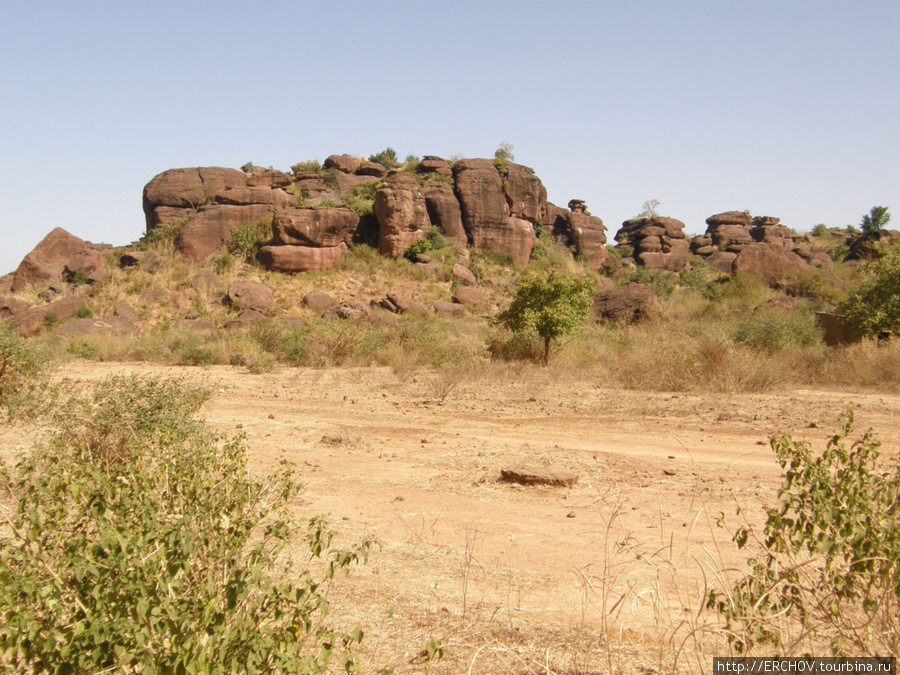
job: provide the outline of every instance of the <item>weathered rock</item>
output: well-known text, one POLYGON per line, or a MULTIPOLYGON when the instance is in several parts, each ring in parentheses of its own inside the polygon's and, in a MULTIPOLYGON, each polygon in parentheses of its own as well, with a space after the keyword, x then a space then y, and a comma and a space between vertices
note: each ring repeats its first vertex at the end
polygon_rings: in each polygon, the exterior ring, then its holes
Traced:
MULTIPOLYGON (((252 175, 247 177, 246 184, 251 187, 280 188, 286 187, 292 184, 292 178, 287 174, 278 170, 269 169, 252 175)), ((268 203, 266 202, 253 202, 256 203, 268 203)))
POLYGON ((464 305, 457 303, 437 300, 432 303, 436 313, 443 314, 459 314, 465 311, 464 305))
POLYGON ((12 326, 16 328, 22 336, 27 337, 34 335, 50 316, 55 317, 55 321, 60 322, 74 318, 79 310, 85 306, 85 298, 74 295, 40 307, 34 307, 11 316, 9 320, 12 326))
POLYGON ((501 480, 508 482, 514 482, 526 485, 543 485, 563 487, 573 487, 578 481, 579 477, 577 473, 566 469, 547 467, 534 467, 517 465, 501 468, 501 480))
POLYGON ((359 215, 348 207, 316 207, 285 210, 274 215, 272 224, 273 236, 272 245, 293 245, 317 247, 334 247, 350 242, 359 223, 359 215))
POLYGON ((528 167, 510 162, 505 165, 501 184, 503 188, 508 206, 510 216, 527 220, 532 223, 540 221, 547 198, 547 191, 538 177, 534 174, 534 170, 528 167))
POLYGON ((712 269, 729 274, 733 271, 734 263, 737 257, 737 253, 726 251, 721 251, 717 250, 706 258, 706 262, 712 269))
POLYGON ((688 242, 682 239, 670 239, 661 237, 661 250, 657 252, 640 252, 637 257, 642 265, 650 269, 662 269, 674 272, 679 272, 690 268, 690 254, 688 242))
POLYGON ((455 194, 451 185, 445 182, 437 180, 428 180, 422 189, 425 199, 427 210, 431 224, 439 228, 445 237, 456 245, 462 247, 467 245, 467 236, 462 221, 460 206, 455 194))
POLYGON ((296 198, 285 190, 253 186, 255 187, 238 187, 225 189, 217 198, 217 202, 224 204, 241 206, 259 204, 281 209, 296 206, 296 198))
POLYGON ((25 311, 30 308, 30 304, 24 301, 18 299, 12 296, 6 296, 1 298, 0 299, 0 319, 7 318, 11 316, 25 311))
POLYGON ((265 311, 271 308, 274 302, 272 294, 269 288, 260 282, 248 281, 241 281, 229 287, 226 296, 226 301, 230 304, 265 311))
POLYGON ((690 248, 683 231, 684 223, 676 219, 656 216, 633 219, 624 222, 622 227, 616 235, 616 241, 626 243, 635 251, 635 261, 650 269, 662 269, 675 272, 679 272, 690 268, 690 248))
POLYGON ((383 177, 388 171, 386 167, 379 163, 366 160, 362 160, 356 170, 357 175, 373 176, 379 178, 383 177))
POLYGON ((568 215, 571 211, 555 205, 549 202, 545 202, 541 217, 541 221, 546 231, 550 233, 565 245, 568 246, 572 244, 569 229, 568 215))
POLYGON ((343 302, 326 312, 325 316, 333 317, 346 320, 359 319, 368 317, 372 314, 368 304, 359 299, 351 299, 343 302))
POLYGON ((119 261, 121 268, 135 267, 139 265, 144 258, 146 253, 142 251, 127 251, 121 255, 119 261))
POLYGON ((62 275, 67 281, 71 282, 82 277, 87 283, 92 284, 107 279, 112 275, 108 268, 106 255, 96 250, 86 249, 71 256, 64 266, 62 275))
POLYGON ((602 290, 594 297, 593 310, 595 314, 608 320, 632 322, 644 318, 649 314, 656 303, 656 298, 651 288, 643 283, 633 282, 622 286, 602 290))
POLYGON ((708 249, 713 246, 712 236, 709 234, 695 235, 691 240, 690 247, 691 251, 699 254, 700 255, 706 255, 697 252, 701 249, 708 249))
POLYGON ((13 280, 13 273, 8 273, 0 277, 0 295, 5 295, 11 292, 13 280))
POLYGON ((490 300, 480 291, 475 288, 463 286, 456 290, 452 297, 456 303, 466 306, 474 306, 485 312, 490 306, 490 300))
POLYGON ((87 246, 83 240, 58 227, 45 236, 23 259, 14 273, 11 289, 12 292, 18 292, 33 284, 59 281, 65 266, 71 257, 77 253, 87 250, 87 246))
POLYGON ((794 253, 782 247, 770 244, 754 243, 741 251, 735 260, 733 270, 758 275, 767 285, 774 286, 785 284, 802 273, 812 269, 804 260, 794 253))
POLYGON ((570 241, 576 247, 576 252, 584 257, 591 269, 600 271, 604 264, 612 255, 606 248, 607 238, 605 232, 606 228, 600 218, 588 215, 582 211, 572 211, 567 214, 567 227, 570 241))
POLYGON ((336 192, 338 196, 342 196, 351 195, 358 186, 369 183, 376 182, 380 179, 372 176, 349 174, 338 172, 335 177, 335 181, 337 188, 336 192))
POLYGON ((715 230, 711 230, 711 235, 715 246, 721 250, 738 253, 748 246, 754 243, 748 228, 740 225, 724 224, 718 226, 715 230))
POLYGON ((125 318, 121 317, 106 318, 108 319, 84 318, 75 318, 64 323, 56 329, 58 333, 68 336, 80 336, 104 334, 118 334, 135 331, 135 327, 132 322, 125 318))
POLYGON ((265 319, 266 315, 258 308, 249 307, 241 311, 237 316, 237 320, 245 324, 260 321, 265 319))
POLYGON ((388 304, 383 306, 396 313, 411 313, 426 317, 429 315, 428 311, 420 304, 402 295, 395 292, 389 292, 385 299, 388 304), (395 309, 389 309, 391 305, 395 309))
POLYGON ((295 185, 301 190, 303 195, 308 198, 314 199, 329 191, 329 189, 324 179, 316 174, 304 174, 295 179, 295 185))
POLYGON ((707 233, 712 233, 721 226, 726 225, 736 225, 748 230, 752 225, 752 219, 748 213, 741 211, 728 211, 711 216, 706 219, 707 229, 707 233))
POLYGON ((453 169, 457 195, 459 200, 464 228, 472 239, 476 250, 491 250, 484 246, 485 237, 481 230, 504 229, 507 224, 508 207, 502 185, 502 180, 493 162, 486 159, 464 159, 455 163, 453 169))
POLYGON ((155 251, 150 251, 144 258, 141 263, 141 268, 148 272, 153 272, 158 270, 164 265, 165 261, 162 255, 155 251))
POLYGON ((379 225, 378 248, 383 255, 398 256, 404 253, 416 239, 424 237, 431 224, 423 192, 415 178, 407 172, 395 172, 388 176, 384 184, 377 190, 373 209, 379 225))
POLYGON ((789 228, 782 225, 777 224, 778 218, 765 217, 765 219, 754 219, 754 226, 750 231, 751 237, 757 242, 771 244, 789 248, 793 248, 793 236, 789 228), (763 224, 769 221, 777 221, 772 224, 763 224))
POLYGON ((834 268, 834 261, 827 253, 821 252, 816 252, 811 255, 808 261, 810 265, 823 271, 829 273, 833 272, 834 268))
POLYGON ((360 158, 347 154, 341 155, 332 155, 326 158, 323 165, 325 169, 334 169, 346 174, 352 174, 360 164, 360 158))
POLYGON ((699 247, 693 250, 693 253, 699 256, 709 256, 717 252, 718 248, 714 246, 711 245, 699 247))
POLYGON ((330 294, 320 290, 313 290, 306 294, 302 300, 302 305, 318 310, 326 310, 334 305, 334 300, 330 294))
POLYGON ((416 167, 417 173, 430 174, 436 174, 446 176, 452 176, 452 170, 449 163, 444 159, 434 156, 425 156, 416 167))
POLYGON ((140 319, 139 315, 130 307, 127 305, 118 305, 114 311, 114 317, 122 318, 132 323, 137 323, 140 319))
POLYGON ((154 214, 154 209, 161 206, 188 209, 194 209, 215 199, 217 195, 228 188, 247 186, 247 177, 243 172, 232 169, 213 167, 172 169, 157 175, 143 188, 143 204, 148 231, 157 225, 159 214, 154 214))
POLYGON ((477 286, 477 277, 466 267, 459 264, 455 264, 452 269, 451 274, 452 278, 457 281, 463 286, 477 286))
POLYGON ((337 246, 329 247, 314 247, 290 245, 262 246, 257 256, 260 263, 268 269, 288 273, 299 273, 311 271, 318 271, 331 268, 340 260, 347 251, 347 247, 343 243, 337 246))
POLYGON ((273 216, 269 205, 251 205, 239 206, 214 204, 200 207, 198 211, 186 224, 176 239, 176 247, 180 253, 194 260, 201 261, 215 254, 227 240, 232 230, 273 216))
POLYGON ((194 209, 163 206, 157 206, 149 209, 145 214, 146 231, 149 232, 159 226, 177 222, 185 222, 194 213, 194 209))

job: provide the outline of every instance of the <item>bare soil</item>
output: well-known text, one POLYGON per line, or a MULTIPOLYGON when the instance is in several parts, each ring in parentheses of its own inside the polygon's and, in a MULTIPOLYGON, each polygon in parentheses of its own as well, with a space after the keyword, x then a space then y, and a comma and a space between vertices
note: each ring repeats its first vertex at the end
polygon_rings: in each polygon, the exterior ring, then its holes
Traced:
MULTIPOLYGON (((889 454, 900 449, 900 396, 817 390, 738 395, 687 395, 611 389, 591 380, 591 375, 530 367, 487 367, 484 372, 459 375, 445 401, 438 400, 449 375, 426 370, 356 369, 282 369, 256 376, 232 367, 195 368, 77 361, 65 366, 63 376, 85 384, 115 373, 180 376, 207 382, 213 392, 203 411, 210 424, 224 431, 242 430, 247 435, 252 470, 268 471, 284 456, 296 465, 305 489, 295 508, 301 517, 327 513, 344 545, 372 536, 380 543, 368 562, 334 589, 332 618, 343 626, 363 625, 365 672, 396 665, 399 672, 483 673, 710 672, 712 655, 724 655, 715 617, 700 611, 709 588, 731 581, 746 568, 746 553, 736 550, 730 534, 745 518, 758 527, 763 523, 763 503, 774 503, 783 473, 767 443, 769 435, 786 432, 819 448, 838 427, 838 413, 854 410, 857 429, 873 428, 889 454), (523 486, 499 482, 501 468, 514 463, 576 470, 580 482, 573 488, 523 486), (409 664, 428 639, 440 640, 451 652, 443 662, 427 665, 409 664)), ((7 448, 28 443, 6 431, 1 440, 7 448)))

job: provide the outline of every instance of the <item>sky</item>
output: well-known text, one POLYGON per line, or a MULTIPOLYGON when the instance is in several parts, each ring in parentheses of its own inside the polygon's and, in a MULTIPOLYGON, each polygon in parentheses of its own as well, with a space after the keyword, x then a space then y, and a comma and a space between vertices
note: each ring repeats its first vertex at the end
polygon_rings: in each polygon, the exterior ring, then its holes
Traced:
POLYGON ((51 230, 58 226, 86 240, 123 245, 143 235, 142 188, 155 175, 170 168, 254 164, 288 171, 293 163, 345 153, 367 157, 391 146, 399 156, 491 157, 502 142, 512 144, 515 161, 534 168, 558 206, 578 197, 607 225, 609 238, 650 199, 660 200, 659 213, 684 221, 689 234, 703 233, 707 216, 731 209, 776 217, 795 230, 855 224, 876 204, 900 209, 900 2, 807 0, 625 1, 330 1, 2 0, 0 16, 0 274, 8 272, 51 230))

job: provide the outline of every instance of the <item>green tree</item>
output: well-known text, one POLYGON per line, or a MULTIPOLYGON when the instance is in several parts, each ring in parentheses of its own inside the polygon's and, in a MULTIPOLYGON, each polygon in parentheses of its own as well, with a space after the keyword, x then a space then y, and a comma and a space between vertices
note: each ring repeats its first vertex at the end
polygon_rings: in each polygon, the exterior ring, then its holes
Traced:
POLYGON ((370 156, 368 160, 380 164, 386 168, 391 169, 398 165, 397 155, 395 149, 388 147, 379 153, 370 156))
POLYGON ((870 275, 848 293, 846 300, 839 305, 838 311, 844 318, 848 326, 855 328, 866 335, 875 335, 886 332, 900 333, 900 248, 895 248, 869 266, 870 275))
POLYGON ((503 142, 498 147, 494 154, 496 160, 506 163, 514 161, 515 158, 513 153, 514 149, 513 145, 507 142, 503 142))
POLYGON ((861 221, 860 227, 864 237, 870 239, 877 239, 882 231, 885 229, 891 218, 888 207, 882 206, 875 206, 870 210, 869 214, 864 215, 861 221))
POLYGON ((576 333, 588 318, 596 285, 593 278, 576 279, 567 274, 552 272, 546 277, 526 276, 519 279, 514 299, 509 308, 499 314, 496 320, 515 333, 534 334, 543 341, 543 364, 548 364, 552 341, 562 336, 576 333))

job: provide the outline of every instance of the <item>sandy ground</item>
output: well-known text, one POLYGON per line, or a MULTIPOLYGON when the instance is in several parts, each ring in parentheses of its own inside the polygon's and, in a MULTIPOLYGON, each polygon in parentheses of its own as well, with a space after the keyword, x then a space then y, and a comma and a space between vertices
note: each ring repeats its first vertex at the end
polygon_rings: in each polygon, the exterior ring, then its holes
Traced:
MULTIPOLYGON (((67 365, 62 375, 80 383, 123 372, 186 377, 206 382, 213 392, 203 411, 210 424, 227 432, 240 428, 247 436, 253 470, 266 471, 284 456, 296 464, 305 490, 294 508, 300 517, 327 513, 344 545, 371 536, 379 543, 370 560, 333 591, 333 618, 341 625, 364 625, 365 673, 392 664, 399 672, 518 673, 656 672, 710 670, 715 642, 697 627, 712 625, 713 618, 699 611, 709 587, 736 577, 747 559, 731 541, 731 531, 745 519, 760 527, 763 502, 774 503, 783 473, 767 443, 772 433, 789 433, 820 448, 837 427, 838 413, 853 409, 859 430, 872 427, 890 454, 900 449, 900 397, 881 394, 804 390, 758 395, 691 395, 626 391, 603 387, 584 373, 559 373, 538 368, 489 368, 481 373, 450 376, 423 370, 398 373, 388 368, 346 369, 282 369, 256 376, 230 367, 196 368, 76 362, 67 365), (529 487, 499 482, 500 469, 513 463, 576 470, 580 480, 574 488, 529 487), (425 666, 408 664, 427 639, 439 639, 452 653, 442 663, 425 666), (454 387, 443 401, 438 400, 447 386, 454 387)), ((5 430, 0 438, 6 450, 27 448, 28 440, 5 430)))

